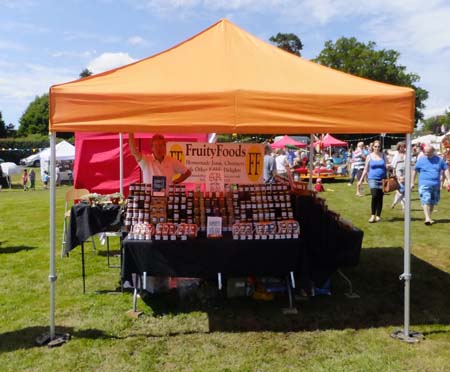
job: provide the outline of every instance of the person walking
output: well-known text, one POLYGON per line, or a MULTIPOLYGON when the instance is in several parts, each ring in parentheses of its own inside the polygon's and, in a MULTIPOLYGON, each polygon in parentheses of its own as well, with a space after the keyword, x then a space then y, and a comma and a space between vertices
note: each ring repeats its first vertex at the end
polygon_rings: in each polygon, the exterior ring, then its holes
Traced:
POLYGON ((399 184, 399 189, 395 191, 394 199, 391 208, 395 208, 396 205, 400 202, 403 209, 404 209, 405 182, 405 175, 406 153, 406 146, 404 142, 398 142, 397 147, 397 152, 394 156, 392 160, 391 164, 393 171, 394 176, 396 177, 399 184))
POLYGON ((28 174, 27 169, 24 169, 22 177, 22 181, 23 189, 24 191, 28 191, 28 181, 29 177, 28 174))
POLYGON ((31 169, 29 173, 30 189, 35 191, 35 181, 36 177, 34 169, 31 169))
POLYGON ((55 182, 56 186, 61 186, 61 175, 59 166, 56 166, 55 171, 55 182))
POLYGON ((263 175, 264 179, 264 183, 275 183, 276 167, 276 163, 275 159, 272 155, 272 149, 270 145, 271 144, 266 144, 265 147, 264 164, 263 175))
POLYGON ((48 188, 50 177, 47 170, 45 170, 42 176, 42 181, 44 185, 44 189, 48 189, 48 188))
POLYGON ((368 182, 372 198, 371 199, 371 216, 369 220, 369 223, 379 222, 381 218, 383 203, 382 179, 386 177, 387 173, 386 160, 384 155, 381 150, 381 143, 377 139, 373 144, 373 151, 367 156, 364 169, 360 179, 357 184, 361 186, 365 176, 368 175, 368 182))
POLYGON ((424 156, 419 157, 412 172, 411 181, 411 188, 414 188, 415 178, 418 172, 419 173, 418 182, 418 188, 419 194, 425 217, 424 225, 431 225, 436 222, 432 219, 432 213, 435 207, 438 203, 440 199, 441 175, 443 175, 447 178, 447 182, 450 182, 450 176, 448 166, 444 160, 435 154, 434 146, 429 145, 425 145, 423 152, 424 156))
POLYGON ((363 196, 359 182, 364 169, 365 163, 366 155, 364 155, 364 143, 359 141, 355 150, 352 155, 352 163, 351 178, 349 182, 349 186, 353 185, 355 178, 357 182, 356 193, 357 196, 363 196))

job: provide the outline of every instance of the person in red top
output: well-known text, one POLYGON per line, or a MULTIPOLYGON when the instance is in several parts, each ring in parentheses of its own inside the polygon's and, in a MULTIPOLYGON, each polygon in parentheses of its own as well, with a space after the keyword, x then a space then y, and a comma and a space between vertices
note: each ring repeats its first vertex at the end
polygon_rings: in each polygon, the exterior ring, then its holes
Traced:
POLYGON ((27 169, 24 169, 24 171, 22 177, 23 190, 26 191, 28 190, 28 174, 27 169))
POLYGON ((321 178, 317 178, 314 188, 316 192, 324 192, 325 190, 323 185, 322 182, 321 178))

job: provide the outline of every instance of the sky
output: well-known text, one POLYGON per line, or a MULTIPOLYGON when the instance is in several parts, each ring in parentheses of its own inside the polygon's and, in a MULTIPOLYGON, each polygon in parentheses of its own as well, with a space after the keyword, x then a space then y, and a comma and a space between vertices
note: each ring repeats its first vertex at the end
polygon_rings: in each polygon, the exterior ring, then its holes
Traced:
POLYGON ((198 33, 224 17, 264 41, 279 32, 296 34, 303 43, 302 57, 309 59, 316 58, 328 40, 335 42, 339 37, 353 37, 362 42, 374 41, 379 49, 393 49, 401 53, 399 63, 405 66, 408 73, 416 73, 422 78, 417 85, 429 91, 429 98, 426 102, 425 118, 443 113, 450 108, 450 0, 338 0, 38 0, 0 0, 0 110, 6 124, 12 123, 18 128, 20 118, 33 98, 48 92, 51 85, 76 80, 84 68, 97 73, 142 59, 167 49, 198 33))

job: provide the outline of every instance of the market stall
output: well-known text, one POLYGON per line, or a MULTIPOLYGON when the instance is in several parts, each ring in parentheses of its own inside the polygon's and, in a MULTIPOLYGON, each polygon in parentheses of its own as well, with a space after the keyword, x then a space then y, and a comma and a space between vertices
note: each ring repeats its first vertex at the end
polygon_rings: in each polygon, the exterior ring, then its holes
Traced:
MULTIPOLYGON (((411 133, 414 125, 414 93, 412 89, 393 86, 359 78, 318 65, 288 53, 264 42, 224 19, 184 42, 166 51, 127 66, 72 82, 50 87, 50 129, 53 155, 55 134, 59 131, 140 132, 169 133, 203 133, 212 131, 220 133, 269 133, 305 134, 321 132, 342 133, 373 133, 375 127, 379 132, 400 133, 411 133)), ((52 177, 50 246, 51 252, 51 314, 50 335, 54 337, 54 290, 56 280, 54 258, 55 241, 54 234, 55 208, 54 177, 52 177)), ((409 225, 405 225, 405 245, 406 257, 409 257, 409 225)), ((405 288, 409 291, 409 262, 405 262, 405 288)), ((409 324, 405 324, 405 334, 409 335, 409 324)), ((409 208, 409 191, 407 190, 407 208, 409 208)), ((409 222, 409 209, 404 218, 409 222)))
MULTIPOLYGON (((73 164, 75 157, 75 146, 66 141, 61 141, 56 145, 55 150, 55 154, 56 164, 59 169, 59 182, 63 181, 71 183, 73 182, 73 164)), ((43 179, 44 172, 50 173, 50 158, 51 152, 49 147, 40 152, 41 179, 43 179)))
POLYGON ((308 145, 305 143, 296 140, 286 135, 271 144, 271 148, 275 149, 287 147, 306 148, 308 145))

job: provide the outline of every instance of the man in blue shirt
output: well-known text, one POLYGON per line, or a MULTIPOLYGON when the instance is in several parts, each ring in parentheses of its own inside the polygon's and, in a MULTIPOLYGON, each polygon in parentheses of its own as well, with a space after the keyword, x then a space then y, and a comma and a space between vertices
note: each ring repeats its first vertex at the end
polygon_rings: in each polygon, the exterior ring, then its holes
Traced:
POLYGON ((264 182, 267 183, 275 183, 276 168, 276 164, 275 159, 272 155, 272 149, 269 143, 265 145, 264 167, 264 182))
POLYGON ((418 171, 419 173, 419 178, 418 182, 419 188, 419 194, 425 217, 425 225, 432 225, 434 222, 431 217, 434 207, 438 204, 440 197, 441 174, 445 174, 447 181, 450 181, 450 177, 447 165, 442 158, 434 154, 434 148, 430 145, 426 145, 423 150, 424 156, 419 157, 412 173, 412 180, 411 187, 414 187, 415 176, 418 171))

